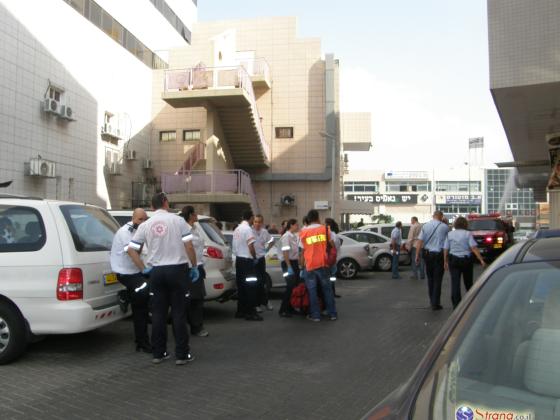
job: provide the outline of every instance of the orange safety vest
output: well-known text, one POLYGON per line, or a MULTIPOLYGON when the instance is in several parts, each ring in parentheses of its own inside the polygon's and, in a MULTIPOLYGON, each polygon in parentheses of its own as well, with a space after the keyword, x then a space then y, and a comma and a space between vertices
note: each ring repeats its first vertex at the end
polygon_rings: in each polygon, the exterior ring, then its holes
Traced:
POLYGON ((321 268, 327 267, 327 242, 330 238, 330 230, 324 225, 317 226, 319 227, 305 228, 300 233, 300 237, 303 248, 303 255, 304 257, 306 270, 310 271, 321 268))

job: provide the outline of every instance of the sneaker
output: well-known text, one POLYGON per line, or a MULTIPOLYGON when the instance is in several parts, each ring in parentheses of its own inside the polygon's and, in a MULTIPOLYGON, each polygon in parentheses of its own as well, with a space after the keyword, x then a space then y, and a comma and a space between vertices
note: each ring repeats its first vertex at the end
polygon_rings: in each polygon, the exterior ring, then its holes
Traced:
POLYGON ((337 316, 330 316, 329 319, 331 321, 335 321, 337 320, 337 316))
POLYGON ((165 360, 166 360, 170 358, 170 356, 166 351, 163 356, 160 358, 155 357, 152 359, 152 363, 155 364, 160 364, 165 360))
POLYGON ((195 360, 195 358, 192 354, 188 353, 187 352, 186 358, 182 359, 177 359, 175 363, 177 365, 184 365, 191 362, 195 360))
POLYGON ((320 319, 318 318, 313 318, 311 315, 307 315, 306 319, 313 322, 320 322, 320 319))
POLYGON ((209 332, 203 329, 196 333, 192 334, 193 335, 199 337, 207 337, 209 336, 209 332))
POLYGON ((255 309, 257 313, 262 313, 263 311, 263 309, 259 306, 258 305, 255 309))
POLYGON ((272 304, 268 303, 266 306, 266 308, 269 312, 270 311, 274 310, 274 308, 272 304))

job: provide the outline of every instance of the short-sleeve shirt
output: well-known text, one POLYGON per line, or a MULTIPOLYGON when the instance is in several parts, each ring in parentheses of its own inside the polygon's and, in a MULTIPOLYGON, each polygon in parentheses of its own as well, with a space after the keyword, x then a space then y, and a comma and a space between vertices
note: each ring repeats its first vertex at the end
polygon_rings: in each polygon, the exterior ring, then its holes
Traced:
POLYGON ((204 252, 205 246, 204 239, 201 235, 201 231, 202 227, 197 223, 191 227, 191 232, 193 236, 192 241, 193 246, 195 251, 197 262, 199 266, 204 264, 204 252))
POLYGON ((467 230, 462 229, 458 229, 448 233, 447 238, 444 245, 444 249, 448 250, 450 254, 459 257, 467 257, 471 255, 471 247, 476 247, 477 244, 471 232, 467 230))
POLYGON ((253 229, 253 235, 255 239, 254 246, 257 259, 263 257, 266 255, 266 250, 269 244, 274 241, 274 240, 267 230, 262 228, 259 230, 253 229))
POLYGON ((400 229, 396 227, 392 230, 391 234, 391 238, 392 242, 394 240, 396 244, 396 245, 400 247, 402 243, 402 234, 401 229, 400 229))
POLYGON ((232 244, 233 252, 237 257, 246 258, 253 258, 249 249, 249 245, 254 243, 256 239, 254 238, 253 230, 247 221, 243 221, 234 231, 233 236, 233 242, 232 244))
POLYGON ((298 236, 288 230, 280 239, 280 254, 283 261, 283 255, 284 251, 288 251, 288 256, 290 260, 297 260, 299 257, 299 251, 298 242, 299 244, 298 236))
POLYGON ((115 234, 113 241, 110 255, 111 269, 116 273, 125 275, 129 275, 139 273, 140 269, 135 264, 128 254, 127 252, 129 243, 135 232, 132 223, 129 222, 120 228, 115 234))
POLYGON ((131 248, 138 250, 145 244, 148 246, 147 264, 155 267, 160 266, 176 265, 189 263, 184 244, 185 243, 193 240, 193 236, 189 227, 185 220, 177 215, 168 212, 165 210, 161 209, 156 211, 154 215, 145 222, 141 224, 129 244, 131 248))
POLYGON ((437 220, 432 220, 422 226, 422 229, 418 238, 419 240, 423 241, 423 248, 429 251, 434 252, 441 252, 443 248, 449 230, 448 226, 444 223, 437 220))

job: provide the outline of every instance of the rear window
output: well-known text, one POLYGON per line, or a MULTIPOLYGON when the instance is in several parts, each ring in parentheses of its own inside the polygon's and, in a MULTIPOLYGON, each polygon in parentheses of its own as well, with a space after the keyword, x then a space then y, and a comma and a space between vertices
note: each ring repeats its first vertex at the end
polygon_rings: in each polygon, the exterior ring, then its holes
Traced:
POLYGON ((226 241, 223 235, 219 229, 214 222, 210 219, 206 219, 204 220, 199 220, 199 224, 205 232, 208 237, 214 242, 220 245, 226 245, 226 241))
POLYGON ((503 230, 503 226, 502 226, 501 222, 500 222, 496 220, 471 220, 468 222, 468 226, 469 230, 473 231, 480 230, 503 230))
POLYGON ((121 226, 123 226, 131 220, 131 216, 125 216, 113 215, 113 216, 119 224, 121 226))
POLYGON ((39 212, 33 208, 21 206, 0 205, 0 252, 30 252, 39 250, 44 246, 46 239, 44 224, 39 212))
POLYGON ((112 245, 113 237, 119 226, 111 216, 104 210, 99 208, 79 205, 62 205, 60 207, 71 233, 76 250, 80 252, 109 251, 112 245))

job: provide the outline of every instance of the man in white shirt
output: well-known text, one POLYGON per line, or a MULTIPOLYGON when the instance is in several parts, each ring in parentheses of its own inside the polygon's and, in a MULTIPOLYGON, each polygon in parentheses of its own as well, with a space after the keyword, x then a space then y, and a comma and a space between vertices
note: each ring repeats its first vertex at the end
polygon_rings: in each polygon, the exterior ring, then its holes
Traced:
POLYGON ((110 259, 112 271, 117 274, 117 278, 127 289, 127 298, 131 305, 136 347, 136 351, 152 352, 150 341, 148 336, 149 290, 147 286, 146 280, 142 275, 141 271, 135 264, 128 254, 128 245, 140 225, 147 220, 147 214, 142 208, 138 208, 133 211, 132 220, 120 228, 114 236, 110 255, 110 259))
POLYGON ((399 220, 395 226, 391 233, 391 243, 392 265, 392 279, 400 279, 399 270, 399 261, 400 253, 402 245, 402 224, 399 220))
POLYGON ((257 260, 256 271, 258 280, 257 283, 257 301, 256 312, 262 312, 260 306, 264 306, 269 310, 273 310, 273 306, 269 304, 266 282, 267 275, 266 268, 266 255, 269 250, 274 244, 274 239, 264 226, 264 218, 261 214, 254 216, 253 227, 253 234, 255 238, 254 246, 257 260))
POLYGON ((191 266, 190 278, 195 279, 199 277, 195 252, 192 242, 193 236, 185 220, 177 215, 168 212, 169 203, 165 193, 157 193, 152 199, 152 204, 155 214, 147 221, 141 225, 129 244, 128 252, 136 265, 145 274, 149 274, 152 297, 152 329, 153 363, 158 364, 169 357, 166 350, 167 338, 167 316, 170 303, 176 346, 175 352, 177 365, 183 365, 195 359, 190 353, 188 334, 186 326, 186 296, 189 284, 189 262, 191 266), (149 268, 145 266, 138 253, 145 243, 148 249, 147 262, 149 268))
POLYGON ((238 296, 236 318, 243 318, 250 321, 261 321, 264 319, 256 313, 256 305, 257 283, 256 267, 257 263, 255 247, 255 239, 251 225, 254 219, 252 211, 248 210, 243 213, 243 220, 234 231, 233 236, 232 248, 236 258, 236 280, 238 296))

